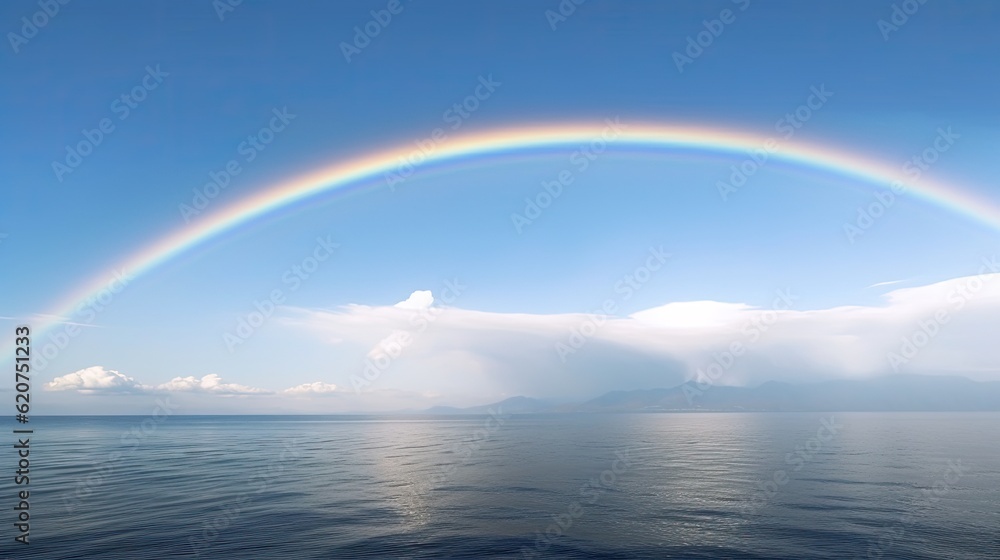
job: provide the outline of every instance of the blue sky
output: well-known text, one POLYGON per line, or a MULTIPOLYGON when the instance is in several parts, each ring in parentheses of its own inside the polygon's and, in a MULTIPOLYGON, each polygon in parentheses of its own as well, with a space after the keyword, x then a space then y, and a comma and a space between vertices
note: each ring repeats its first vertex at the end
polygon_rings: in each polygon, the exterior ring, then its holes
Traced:
MULTIPOLYGON (((402 2, 400 11, 348 62, 341 48, 389 2, 244 2, 219 16, 213 2, 68 3, 25 41, 13 38, 41 7, 32 1, 2 4, 5 126, 0 255, 6 269, 0 312, 7 324, 31 323, 85 280, 116 267, 124 258, 185 224, 178 207, 229 160, 240 157, 244 168, 206 211, 219 210, 294 175, 427 136, 487 76, 499 84, 454 134, 514 125, 617 118, 626 123, 701 124, 772 137, 778 120, 805 102, 812 87, 826 86, 834 94, 790 140, 834 146, 897 166, 931 145, 942 126, 961 135, 926 175, 1000 201, 993 170, 998 126, 996 8, 989 2, 927 2, 886 37, 877 22, 892 19, 894 2, 584 2, 552 28, 546 10, 559 11, 559 2, 402 2), (57 175, 52 166, 106 118, 115 126, 72 172, 57 175), (673 57, 727 9, 731 22, 680 72, 673 57), (270 122, 276 108, 295 116, 250 162, 240 144, 270 122), (150 75, 144 99, 125 112, 119 99, 150 75)), ((141 410, 151 393, 177 390, 193 411, 272 410, 334 411, 485 402, 514 394, 570 398, 611 389, 672 385, 695 375, 697 356, 732 337, 717 330, 681 345, 690 333, 674 333, 665 347, 632 332, 629 315, 676 302, 729 302, 722 324, 771 305, 776 289, 793 288, 802 332, 853 339, 864 363, 782 365, 783 337, 719 382, 882 374, 898 337, 866 344, 861 327, 820 312, 852 305, 885 311, 886 292, 973 277, 996 251, 995 230, 918 199, 903 198, 856 243, 847 243, 842 227, 880 186, 781 165, 770 165, 725 203, 714 188, 738 158, 614 149, 595 161, 542 217, 519 235, 509 219, 547 181, 569 166, 569 149, 489 159, 422 172, 394 192, 383 186, 318 200, 243 227, 138 278, 63 352, 36 375, 44 382, 100 366, 45 397, 50 411, 141 410), (400 329, 390 306, 429 289, 438 308, 445 280, 457 278, 469 287, 450 306, 458 311, 429 327, 378 380, 355 393, 352 381, 377 343, 400 329), (549 364, 555 342, 615 293, 616 282, 645 262, 649 248, 662 246, 672 257, 615 314, 618 320, 569 361, 549 364), (208 375, 269 392, 318 381, 345 391, 295 400, 282 394, 221 399, 210 382, 200 394, 170 380, 208 375), (285 287, 288 301, 232 353, 223 338, 265 293, 285 287), (281 278, 328 235, 341 246, 292 292, 281 278), (511 370, 539 368, 523 380, 511 370)), ((970 333, 982 327, 994 293, 988 287, 906 369, 996 378, 1000 367, 984 356, 955 361, 970 333)), ((900 337, 921 317, 909 307, 896 315, 900 337)))

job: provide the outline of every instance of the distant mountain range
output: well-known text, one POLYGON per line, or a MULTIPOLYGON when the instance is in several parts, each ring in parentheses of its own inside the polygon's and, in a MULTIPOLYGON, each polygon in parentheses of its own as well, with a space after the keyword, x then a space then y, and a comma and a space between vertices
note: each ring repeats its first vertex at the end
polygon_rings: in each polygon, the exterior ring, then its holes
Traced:
POLYGON ((437 406, 422 412, 429 414, 488 414, 494 411, 505 414, 557 413, 671 412, 760 411, 1000 411, 1000 382, 978 382, 958 376, 895 375, 863 380, 843 380, 798 384, 771 381, 756 387, 698 386, 693 383, 674 387, 627 391, 613 391, 580 404, 561 404, 520 396, 487 405, 464 408, 437 406))

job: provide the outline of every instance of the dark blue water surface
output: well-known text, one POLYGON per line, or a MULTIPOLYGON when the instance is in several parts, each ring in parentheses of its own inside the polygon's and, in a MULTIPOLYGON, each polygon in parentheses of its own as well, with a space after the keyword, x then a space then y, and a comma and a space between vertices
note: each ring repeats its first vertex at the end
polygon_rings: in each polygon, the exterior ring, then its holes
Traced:
POLYGON ((192 417, 33 417, 30 441, 30 545, 16 544, 16 466, 13 433, 4 458, 2 557, 33 559, 293 558, 735 558, 748 559, 853 558, 1000 559, 1000 413, 762 413, 503 416, 494 416, 192 417))

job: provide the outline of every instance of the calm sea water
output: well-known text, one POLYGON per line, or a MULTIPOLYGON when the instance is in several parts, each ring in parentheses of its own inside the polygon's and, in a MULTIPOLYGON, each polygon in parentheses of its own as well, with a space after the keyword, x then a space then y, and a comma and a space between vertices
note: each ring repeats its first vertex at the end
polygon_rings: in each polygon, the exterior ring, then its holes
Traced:
POLYGON ((405 417, 165 417, 54 417, 33 419, 30 446, 30 546, 14 543, 14 455, 8 446, 2 498, 4 537, 0 557, 35 559, 293 558, 735 558, 748 559, 853 558, 1000 559, 1000 414, 895 413, 891 414, 722 414, 677 414, 405 417))

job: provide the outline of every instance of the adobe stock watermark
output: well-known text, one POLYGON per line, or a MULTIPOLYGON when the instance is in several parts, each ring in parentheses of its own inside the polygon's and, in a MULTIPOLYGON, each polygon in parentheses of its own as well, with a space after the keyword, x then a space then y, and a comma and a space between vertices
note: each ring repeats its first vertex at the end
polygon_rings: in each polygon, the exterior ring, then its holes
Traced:
POLYGON ((526 559, 542 557, 556 540, 568 533, 577 520, 585 513, 585 506, 596 504, 606 492, 615 488, 618 481, 618 477, 624 474, 633 464, 629 449, 615 452, 615 458, 610 467, 580 486, 578 493, 581 499, 572 502, 566 507, 564 512, 552 516, 553 522, 547 526, 544 533, 540 531, 535 532, 534 549, 521 548, 521 557, 526 559))
POLYGON ((695 397, 700 397, 714 386, 713 382, 720 380, 724 374, 732 368, 742 356, 766 334, 778 321, 780 311, 786 311, 792 309, 798 296, 793 295, 788 288, 775 291, 776 297, 772 302, 770 308, 754 315, 741 328, 742 339, 734 340, 721 352, 712 352, 712 360, 707 366, 697 369, 694 377, 680 386, 689 406, 693 406, 695 397))
POLYGON ((93 464, 96 472, 83 478, 77 478, 75 489, 68 495, 63 495, 63 503, 67 513, 74 513, 84 501, 103 485, 128 456, 135 452, 144 441, 155 433, 159 426, 170 416, 174 414, 178 406, 170 402, 169 396, 163 399, 157 399, 152 414, 141 422, 121 434, 120 441, 123 446, 128 445, 127 451, 112 451, 103 462, 93 464))
POLYGON ((234 354, 236 347, 243 344, 258 331, 273 314, 277 306, 284 303, 288 294, 293 293, 299 289, 304 281, 309 279, 319 268, 321 264, 329 259, 341 244, 331 241, 331 235, 324 237, 317 237, 316 242, 311 254, 286 270, 281 276, 282 284, 287 287, 287 292, 280 288, 275 288, 264 298, 253 302, 254 310, 238 318, 236 326, 232 332, 226 331, 222 337, 227 349, 230 354, 234 354))
POLYGON ((891 13, 889 19, 878 19, 877 24, 878 28, 883 37, 884 41, 888 41, 891 33, 898 31, 901 27, 907 23, 912 15, 916 14, 920 7, 928 1, 926 0, 903 0, 900 4, 893 3, 891 13))
MULTIPOLYGON (((190 205, 182 203, 177 207, 185 223, 189 223, 193 217, 201 214, 220 193, 230 185, 234 177, 238 176, 244 169, 239 160, 234 158, 229 160, 220 170, 213 170, 208 173, 209 181, 200 188, 193 189, 193 196, 190 205)), ((236 146, 236 151, 241 157, 243 164, 247 164, 255 160, 274 140, 279 133, 285 130, 290 122, 296 118, 296 114, 290 114, 286 106, 280 109, 274 107, 271 112, 272 116, 266 125, 261 127, 256 133, 249 135, 236 146)))
MULTIPOLYGON (((532 198, 524 198, 525 204, 523 213, 511 213, 510 218, 517 235, 522 234, 525 228, 540 218, 544 211, 550 206, 562 195, 564 188, 570 185, 575 181, 576 177, 572 169, 567 168, 560 171, 554 180, 542 181, 542 189, 532 198)), ((606 125, 599 135, 586 144, 582 145, 569 156, 569 164, 576 168, 576 173, 581 173, 587 170, 593 162, 608 149, 609 144, 617 140, 628 127, 620 122, 620 116, 613 119, 605 119, 606 125)))
MULTIPOLYGON (((85 158, 91 155, 116 129, 116 124, 109 116, 101 119, 93 129, 85 128, 81 130, 82 139, 74 145, 65 145, 66 154, 62 161, 52 160, 51 166, 57 180, 62 183, 66 174, 70 174, 82 164, 85 158)), ((117 116, 119 122, 125 121, 139 105, 148 98, 150 92, 158 88, 170 74, 161 70, 158 63, 155 68, 146 65, 146 74, 142 76, 138 84, 127 92, 120 95, 110 103, 109 110, 117 116)))
MULTIPOLYGON (((748 179, 761 169, 767 162, 772 154, 780 150, 780 142, 772 137, 765 140, 761 148, 754 149, 749 152, 749 157, 743 160, 740 164, 731 166, 731 172, 728 182, 717 181, 716 186, 723 202, 727 202, 730 194, 734 193, 746 184, 748 179)), ((816 112, 823 108, 834 94, 826 89, 825 84, 810 87, 810 93, 803 104, 797 107, 794 111, 787 113, 776 122, 774 127, 776 132, 780 133, 783 140, 790 140, 802 126, 812 118, 816 112)))
MULTIPOLYGON (((889 188, 874 193, 875 200, 866 207, 857 207, 857 216, 853 223, 847 221, 843 225, 843 229, 848 241, 852 244, 856 243, 857 238, 863 235, 894 205, 897 195, 905 193, 911 186, 898 180, 891 183, 889 188)), ((902 171, 908 177, 910 184, 918 182, 925 171, 929 170, 940 158, 942 154, 948 151, 961 136, 953 132, 950 126, 946 128, 937 128, 937 135, 930 145, 920 153, 913 156, 902 165, 902 171)))
MULTIPOLYGON (((726 26, 736 22, 736 13, 727 8, 720 11, 718 19, 706 20, 702 22, 704 29, 693 35, 688 35, 684 52, 676 51, 672 54, 672 58, 679 73, 683 73, 685 66, 691 64, 705 52, 723 33, 726 26)), ((750 6, 750 0, 731 0, 738 8, 741 13, 750 6)))
POLYGON ((655 248, 651 246, 648 250, 649 255, 644 262, 614 284, 614 292, 620 295, 619 299, 611 298, 604 300, 600 309, 587 316, 579 326, 571 330, 566 342, 558 341, 555 345, 555 350, 562 363, 566 363, 569 355, 574 354, 582 348, 612 317, 620 308, 620 304, 629 300, 632 296, 652 279, 655 273, 661 269, 671 255, 664 252, 663 247, 655 248))
POLYGON ((19 54, 22 46, 26 45, 29 41, 37 36, 39 32, 47 26, 61 11, 61 7, 69 4, 70 0, 40 0, 36 3, 40 9, 29 16, 22 17, 20 21, 21 25, 18 33, 13 31, 8 33, 7 37, 14 54, 19 54))
POLYGON ((950 291, 945 298, 950 307, 943 307, 937 310, 932 316, 917 321, 917 328, 902 337, 897 351, 891 351, 886 354, 887 360, 893 371, 898 373, 901 367, 909 363, 940 334, 946 324, 950 323, 953 317, 951 313, 960 311, 983 289, 987 282, 994 279, 993 274, 1000 273, 1000 262, 995 254, 990 260, 984 257, 981 266, 977 275, 964 278, 962 283, 950 291))
MULTIPOLYGON (((397 166, 393 169, 385 172, 384 177, 391 191, 395 192, 396 186, 411 177, 415 172, 418 166, 425 162, 448 138, 448 132, 442 127, 437 127, 426 137, 415 141, 416 148, 405 156, 399 158, 397 166)), ((462 127, 469 117, 479 109, 482 103, 489 99, 503 83, 493 80, 493 74, 486 76, 478 75, 478 82, 472 93, 459 102, 454 103, 449 109, 445 110, 442 116, 443 121, 449 125, 450 130, 455 131, 462 127)))
POLYGON ((379 36, 384 29, 392 22, 394 16, 399 14, 404 10, 401 0, 389 0, 384 9, 370 11, 371 19, 361 26, 354 26, 355 33, 351 43, 343 41, 339 45, 342 53, 347 63, 351 63, 353 57, 358 55, 371 44, 372 40, 379 36))
POLYGON ((564 22, 576 12, 578 6, 584 4, 587 0, 561 0, 556 7, 556 10, 548 9, 543 13, 549 25, 551 30, 556 31, 557 25, 564 22))
POLYGON ((481 428, 475 430, 469 440, 455 445, 453 451, 458 460, 445 465, 441 465, 436 473, 432 477, 432 484, 442 484, 448 481, 458 468, 468 463, 471 459, 492 436, 503 427, 510 415, 504 413, 499 405, 495 411, 491 407, 488 411, 489 416, 485 419, 481 428))
MULTIPOLYGON (((427 330, 440 316, 445 310, 440 307, 429 306, 425 308, 417 309, 410 315, 408 321, 412 330, 402 330, 396 331, 382 341, 378 352, 368 356, 364 361, 364 367, 361 375, 352 374, 350 379, 356 395, 361 394, 363 389, 371 385, 400 357, 405 349, 413 344, 415 336, 427 330)), ((441 294, 441 301, 448 305, 452 304, 467 288, 456 278, 446 282, 441 294)))
MULTIPOLYGON (((815 436, 808 439, 804 444, 795 446, 794 451, 787 453, 784 458, 786 465, 790 466, 792 472, 798 472, 831 442, 843 427, 841 424, 837 424, 834 415, 821 420, 815 436)), ((776 469, 769 480, 759 481, 758 486, 741 509, 741 514, 746 516, 754 514, 767 505, 790 480, 788 471, 784 469, 776 469)))
POLYGON ((212 6, 220 22, 224 21, 226 15, 234 11, 236 7, 241 6, 244 0, 212 0, 212 6))
POLYGON ((267 466, 262 468, 246 481, 250 484, 257 487, 252 491, 243 492, 223 507, 207 521, 202 522, 199 538, 189 537, 188 541, 193 555, 199 557, 210 548, 217 539, 220 533, 233 525, 243 512, 253 502, 256 497, 265 492, 276 480, 280 479, 284 471, 286 463, 301 456, 299 448, 304 441, 299 439, 292 439, 286 443, 278 457, 269 462, 267 466))
POLYGON ((110 306, 118 295, 127 287, 134 277, 123 269, 114 272, 112 278, 102 289, 79 304, 72 315, 61 324, 62 328, 48 334, 48 339, 31 358, 32 369, 36 371, 43 371, 62 351, 66 349, 72 340, 81 334, 81 327, 92 325, 100 313, 110 306))
POLYGON ((898 521, 892 525, 883 528, 875 539, 869 545, 866 558, 874 560, 880 559, 895 545, 897 541, 905 536, 910 526, 916 521, 916 517, 930 508, 953 490, 958 483, 967 473, 969 467, 962 465, 961 460, 947 460, 947 467, 941 477, 934 482, 930 487, 921 489, 920 494, 915 508, 901 515, 898 521))

